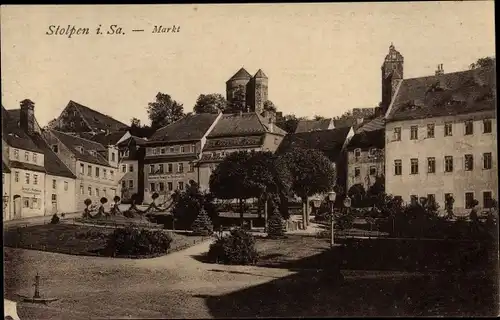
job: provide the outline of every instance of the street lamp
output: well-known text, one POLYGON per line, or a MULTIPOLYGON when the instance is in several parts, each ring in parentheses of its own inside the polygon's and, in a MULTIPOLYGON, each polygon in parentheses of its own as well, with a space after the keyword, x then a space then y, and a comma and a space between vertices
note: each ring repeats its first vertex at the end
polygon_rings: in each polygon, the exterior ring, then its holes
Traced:
POLYGON ((330 203, 331 212, 330 219, 330 223, 331 235, 330 244, 332 248, 334 244, 334 205, 336 197, 336 193, 334 191, 330 191, 328 194, 328 199, 330 203))

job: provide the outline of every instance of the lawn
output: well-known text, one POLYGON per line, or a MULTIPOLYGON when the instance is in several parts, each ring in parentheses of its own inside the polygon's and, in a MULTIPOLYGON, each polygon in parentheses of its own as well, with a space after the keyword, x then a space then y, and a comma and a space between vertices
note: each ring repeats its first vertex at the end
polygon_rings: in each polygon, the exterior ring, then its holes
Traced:
MULTIPOLYGON (((83 255, 96 256, 106 246, 107 236, 113 232, 114 228, 109 227, 65 224, 47 224, 32 226, 15 228, 4 230, 4 246, 15 248, 21 248, 76 255, 83 255)), ((169 253, 183 249, 207 239, 207 237, 193 236, 187 233, 175 232, 169 232, 173 239, 169 253)))

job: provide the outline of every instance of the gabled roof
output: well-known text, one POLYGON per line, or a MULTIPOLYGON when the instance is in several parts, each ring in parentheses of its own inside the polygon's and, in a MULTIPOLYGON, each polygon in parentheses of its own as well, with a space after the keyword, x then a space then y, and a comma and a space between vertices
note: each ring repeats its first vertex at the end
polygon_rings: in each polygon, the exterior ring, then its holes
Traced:
POLYGON ((192 114, 159 129, 151 136, 148 142, 183 142, 194 141, 202 139, 219 115, 217 114, 202 113, 198 114, 192 114))
POLYGON ((263 78, 267 79, 268 78, 262 70, 263 69, 259 69, 255 75, 254 74, 254 78, 263 78))
POLYGON ((339 128, 327 130, 320 130, 290 134, 285 137, 278 148, 277 153, 284 153, 295 147, 299 148, 320 150, 332 161, 336 161, 340 154, 343 146, 351 128, 349 126, 344 128, 339 128))
POLYGON ((46 173, 50 175, 57 176, 65 177, 75 179, 76 177, 72 172, 53 151, 47 143, 40 134, 36 133, 31 136, 32 141, 43 151, 44 157, 44 166, 46 173))
POLYGON ((347 146, 347 150, 353 150, 357 148, 364 149, 375 148, 380 149, 384 149, 385 145, 385 128, 381 128, 381 129, 369 131, 363 131, 355 134, 350 140, 347 146))
POLYGON ((105 166, 110 166, 106 159, 99 153, 107 150, 102 144, 76 136, 54 130, 50 130, 75 156, 78 160, 86 162, 100 165, 105 166), (77 149, 80 145, 82 148, 81 152, 77 149), (92 154, 91 151, 96 151, 95 155, 92 154))
POLYGON ((116 131, 107 134, 105 133, 100 133, 93 136, 88 140, 91 140, 100 143, 105 146, 112 145, 116 145, 119 140, 128 132, 126 131, 116 131))
POLYGON ((123 130, 129 127, 121 122, 107 115, 105 115, 97 111, 71 100, 70 100, 66 108, 71 106, 75 108, 79 111, 81 115, 91 128, 95 130, 105 130, 114 131, 123 130))
POLYGON ((235 80, 249 80, 253 77, 251 75, 246 69, 242 68, 236 72, 228 81, 235 80))
POLYGON ((11 172, 10 169, 4 161, 2 159, 2 172, 5 173, 9 173, 11 172))
POLYGON ((385 128, 385 120, 383 116, 380 116, 373 119, 368 120, 362 123, 357 129, 356 133, 362 132, 365 131, 373 131, 385 128))
POLYGON ((268 133, 272 133, 284 136, 287 133, 282 129, 275 125, 271 127, 266 119, 265 119, 257 113, 253 112, 245 113, 223 114, 213 129, 208 136, 208 138, 241 136, 261 134, 268 133))
POLYGON ((138 145, 140 146, 145 144, 149 140, 140 137, 134 136, 130 136, 130 137, 126 139, 118 144, 118 148, 119 147, 129 146, 127 145, 132 141, 133 141, 138 145))
POLYGON ((306 119, 299 121, 297 127, 295 131, 295 133, 306 132, 318 130, 327 130, 332 128, 329 128, 332 119, 309 120, 306 119))
POLYGON ((6 110, 2 105, 2 137, 7 143, 10 147, 41 153, 43 152, 33 142, 25 131, 20 128, 17 123, 19 121, 11 117, 10 110, 6 110))
POLYGON ((482 111, 495 110, 496 106, 495 100, 496 92, 496 80, 494 68, 481 68, 477 69, 424 77, 415 78, 402 80, 391 105, 387 117, 387 121, 396 121, 463 114, 482 111))

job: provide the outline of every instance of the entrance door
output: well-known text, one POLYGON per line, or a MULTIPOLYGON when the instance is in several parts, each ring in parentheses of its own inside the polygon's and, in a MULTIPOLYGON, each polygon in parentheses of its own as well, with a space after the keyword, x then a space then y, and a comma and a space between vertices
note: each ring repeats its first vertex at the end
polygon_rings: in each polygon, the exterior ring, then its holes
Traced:
POLYGON ((51 203, 52 201, 52 214, 58 213, 57 212, 57 196, 56 194, 52 194, 51 203))
POLYGON ((13 208, 14 210, 12 219, 20 219, 21 217, 21 210, 22 206, 21 199, 22 199, 20 195, 14 195, 13 199, 14 203, 13 204, 13 208))

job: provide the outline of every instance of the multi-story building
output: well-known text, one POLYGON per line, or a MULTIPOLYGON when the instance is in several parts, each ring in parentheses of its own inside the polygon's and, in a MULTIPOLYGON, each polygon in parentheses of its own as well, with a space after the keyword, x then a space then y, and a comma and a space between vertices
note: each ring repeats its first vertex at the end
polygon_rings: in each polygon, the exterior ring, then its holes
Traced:
MULTIPOLYGON (((401 196, 404 201, 425 197, 435 201, 444 209, 446 195, 454 196, 455 213, 465 213, 472 205, 473 200, 479 200, 479 206, 488 207, 492 199, 496 199, 498 195, 496 118, 496 81, 494 68, 483 68, 445 74, 441 64, 437 73, 432 76, 399 80, 394 86, 393 96, 386 115, 386 161, 386 191, 396 196, 401 196)), ((402 60, 392 62, 394 70, 399 70, 402 77, 402 60)))
POLYGON ((268 151, 275 152, 287 133, 275 124, 275 118, 274 114, 266 114, 263 116, 256 112, 249 113, 225 114, 216 122, 215 126, 208 135, 206 143, 201 158, 198 162, 198 167, 200 186, 202 190, 208 190, 210 176, 217 166, 225 157, 234 152, 241 151, 268 151))
POLYGON ((73 135, 54 130, 45 130, 44 135, 45 139, 53 151, 77 177, 76 182, 76 207, 78 211, 83 210, 84 206, 84 200, 88 198, 92 200, 95 204, 99 203, 100 197, 106 197, 110 203, 113 197, 121 194, 119 182, 122 176, 118 169, 118 149, 114 146, 105 147, 99 143, 73 135))
POLYGON ((41 135, 41 129, 34 116, 34 103, 29 100, 23 100, 20 109, 6 110, 2 107, 3 133, 3 161, 6 167, 10 172, 10 178, 9 185, 3 190, 9 190, 9 202, 4 214, 5 220, 47 215, 55 213, 68 213, 76 211, 74 191, 75 187, 75 176, 52 151, 41 135))
POLYGON ((186 116, 182 119, 157 130, 144 145, 146 149, 144 164, 145 188, 145 193, 144 202, 151 202, 151 195, 155 192, 159 193, 162 199, 167 196, 175 190, 184 190, 191 180, 195 181, 203 187, 205 182, 201 180, 201 172, 202 168, 196 167, 196 162, 200 159, 201 153, 207 142, 207 136, 213 129, 223 116, 222 114, 195 114, 186 116))
POLYGON ((144 174, 144 168, 145 148, 143 147, 147 140, 134 136, 130 136, 125 140, 118 143, 120 163, 119 168, 123 176, 121 180, 121 194, 122 202, 126 202, 130 201, 133 194, 137 194, 139 198, 139 202, 143 202, 144 196, 145 183, 144 174))
POLYGON ((253 77, 249 72, 243 68, 242 68, 232 76, 226 83, 226 93, 227 101, 231 102, 235 99, 244 98, 245 102, 246 112, 256 112, 260 115, 264 110, 264 104, 268 99, 268 78, 260 68, 253 77), (237 97, 240 93, 241 97, 237 97))

